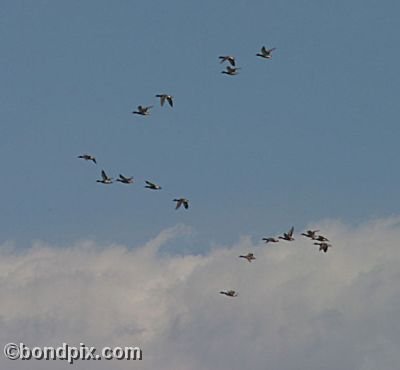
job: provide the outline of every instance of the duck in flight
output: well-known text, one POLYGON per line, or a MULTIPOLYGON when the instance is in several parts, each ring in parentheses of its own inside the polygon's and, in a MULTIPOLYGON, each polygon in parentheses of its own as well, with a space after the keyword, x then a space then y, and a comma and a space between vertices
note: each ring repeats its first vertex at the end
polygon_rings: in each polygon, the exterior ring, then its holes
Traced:
POLYGON ((156 184, 146 180, 145 183, 148 184, 144 187, 152 190, 160 190, 162 189, 161 186, 160 186, 156 184))
POLYGON ((329 239, 321 235, 315 235, 316 236, 312 237, 312 240, 320 241, 321 242, 325 242, 329 241, 329 239))
POLYGON ((221 73, 229 75, 237 75, 240 68, 236 67, 234 67, 226 66, 226 70, 221 72, 221 73))
POLYGON ((315 242, 314 245, 319 245, 319 251, 324 251, 325 253, 329 250, 327 249, 333 246, 332 245, 325 242, 315 242))
POLYGON ((306 232, 301 234, 302 235, 309 238, 314 239, 312 238, 316 237, 316 233, 320 231, 318 230, 307 230, 306 232))
POLYGON ((119 174, 119 178, 117 179, 116 180, 116 181, 126 184, 132 184, 134 182, 133 177, 126 177, 121 174, 119 174))
POLYGON ((166 99, 167 101, 172 108, 173 106, 173 96, 166 94, 157 94, 156 97, 160 98, 160 105, 163 106, 165 102, 166 99))
POLYGON ((235 61, 235 57, 231 56, 219 56, 220 62, 221 63, 225 62, 226 61, 230 63, 230 65, 234 67, 236 62, 235 61))
POLYGON ((261 48, 261 52, 256 54, 258 56, 263 58, 268 59, 272 58, 272 52, 277 49, 274 47, 275 48, 268 49, 264 46, 261 48))
POLYGON ((144 115, 142 116, 148 115, 150 114, 149 110, 154 106, 147 106, 145 107, 140 105, 137 107, 137 111, 133 111, 132 113, 135 114, 144 115))
POLYGON ((82 154, 84 155, 79 155, 78 158, 83 159, 87 161, 89 161, 89 160, 96 164, 97 162, 96 163, 96 158, 94 156, 87 154, 82 154))
POLYGON ((275 243, 279 242, 279 239, 272 237, 268 237, 266 238, 262 238, 263 241, 265 241, 265 243, 275 243))
POLYGON ((101 183, 106 184, 111 184, 113 179, 108 176, 107 175, 103 169, 101 172, 102 179, 101 180, 97 180, 95 181, 101 183))
POLYGON ((288 232, 283 234, 283 236, 279 236, 279 240, 280 239, 288 241, 292 241, 296 239, 293 238, 294 227, 292 227, 288 232))
POLYGON ((229 290, 227 291, 220 291, 220 294, 223 294, 229 297, 237 297, 238 295, 238 293, 233 290, 229 290))
POLYGON ((188 209, 189 207, 189 201, 187 199, 183 198, 178 198, 180 199, 175 199, 172 201, 177 202, 176 205, 175 209, 177 210, 178 209, 183 205, 185 209, 188 209))
POLYGON ((243 258, 247 260, 249 262, 253 262, 251 261, 256 259, 256 258, 253 253, 249 253, 246 255, 240 255, 239 258, 243 258))

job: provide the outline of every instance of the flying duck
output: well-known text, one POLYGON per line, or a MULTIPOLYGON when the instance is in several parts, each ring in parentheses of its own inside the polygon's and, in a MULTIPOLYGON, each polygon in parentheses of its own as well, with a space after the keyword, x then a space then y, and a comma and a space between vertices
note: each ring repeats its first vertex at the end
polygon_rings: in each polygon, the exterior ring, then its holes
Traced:
POLYGON ((83 159, 87 161, 91 160, 92 161, 96 164, 97 162, 96 163, 96 159, 95 157, 88 154, 83 154, 85 155, 80 155, 77 157, 83 159))
POLYGON ((146 115, 148 115, 150 114, 149 110, 154 106, 150 106, 144 107, 140 105, 137 107, 137 111, 133 111, 132 113, 135 114, 144 115, 142 116, 146 115))
POLYGON ((319 232, 319 230, 308 230, 304 233, 301 233, 301 235, 302 235, 309 238, 313 239, 316 235, 317 232, 319 232))
POLYGON ((228 61, 231 65, 232 66, 234 67, 235 65, 235 57, 231 56, 219 56, 220 62, 221 63, 226 62, 224 61, 228 61))
POLYGON ((145 181, 146 184, 148 184, 144 187, 152 190, 158 190, 162 189, 161 186, 160 186, 149 181, 145 181))
POLYGON ((167 100, 170 106, 173 107, 173 96, 165 94, 157 94, 156 97, 160 98, 160 105, 163 106, 165 101, 166 100, 167 100))
POLYGON ((294 240, 293 236, 294 228, 293 226, 288 232, 283 234, 283 236, 279 236, 279 239, 282 239, 288 241, 292 241, 294 240))
POLYGON ((175 209, 177 210, 178 209, 183 205, 185 209, 188 209, 189 205, 189 201, 187 199, 183 198, 178 198, 180 199, 175 199, 172 201, 177 202, 175 209))
POLYGON ((103 169, 101 172, 102 180, 97 180, 95 181, 101 183, 106 184, 111 184, 112 182, 112 178, 108 177, 103 169))
POLYGON ((233 290, 229 290, 227 291, 221 291, 220 294, 223 294, 229 297, 237 297, 238 295, 238 293, 233 290))
POLYGON ((256 54, 258 56, 263 58, 268 59, 272 58, 272 51, 276 50, 276 48, 275 47, 270 49, 267 49, 264 45, 261 49, 261 52, 256 54))
POLYGON ((237 75, 240 68, 236 67, 234 67, 226 66, 226 70, 221 72, 221 73, 231 75, 237 75))
POLYGON ((132 184, 134 182, 133 177, 126 177, 121 174, 119 174, 119 178, 117 179, 116 180, 116 181, 126 184, 132 184))
POLYGON ((274 243, 279 242, 279 239, 272 237, 268 237, 266 238, 262 238, 263 241, 265 241, 265 243, 270 243, 270 242, 274 243))
POLYGON ((312 240, 315 240, 323 242, 329 241, 330 240, 325 237, 321 235, 314 235, 316 236, 312 237, 312 240))
POLYGON ((325 253, 329 250, 327 249, 333 246, 332 245, 325 242, 319 242, 321 243, 316 242, 316 243, 313 244, 315 245, 319 245, 319 251, 324 251, 325 253))
POLYGON ((256 258, 253 253, 249 253, 246 255, 240 255, 239 258, 244 258, 248 260, 248 262, 253 262, 251 261, 256 259, 256 258))

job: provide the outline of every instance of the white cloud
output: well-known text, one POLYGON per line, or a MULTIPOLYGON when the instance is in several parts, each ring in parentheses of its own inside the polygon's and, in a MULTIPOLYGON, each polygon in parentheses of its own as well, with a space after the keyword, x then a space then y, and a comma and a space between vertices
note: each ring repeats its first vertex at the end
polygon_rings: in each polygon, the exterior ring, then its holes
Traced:
MULTIPOLYGON (((141 346, 145 360, 133 363, 128 361, 75 362, 73 369, 147 369, 162 368, 167 370, 238 369, 336 370, 341 369, 368 370, 392 370, 398 367, 400 359, 397 347, 400 342, 400 255, 398 241, 400 237, 400 219, 393 218, 372 222, 354 229, 333 221, 322 222, 317 225, 332 241, 333 246, 326 255, 308 240, 297 235, 294 243, 281 242, 275 245, 253 244, 250 237, 245 237, 233 246, 218 246, 205 255, 168 255, 158 253, 161 246, 190 231, 182 226, 164 231, 145 245, 132 248, 120 245, 98 246, 91 242, 80 242, 70 247, 62 248, 37 243, 31 248, 22 250, 5 244, 0 252, 0 344, 23 341, 29 346, 60 345, 63 341, 75 346, 82 342, 91 346, 141 346), (217 293, 223 289, 236 289, 240 297, 230 299, 217 293), (236 256, 253 251, 258 259, 250 264, 236 256)), ((8 369, 63 369, 71 366, 62 361, 10 361, 2 358, 0 363, 8 369)))

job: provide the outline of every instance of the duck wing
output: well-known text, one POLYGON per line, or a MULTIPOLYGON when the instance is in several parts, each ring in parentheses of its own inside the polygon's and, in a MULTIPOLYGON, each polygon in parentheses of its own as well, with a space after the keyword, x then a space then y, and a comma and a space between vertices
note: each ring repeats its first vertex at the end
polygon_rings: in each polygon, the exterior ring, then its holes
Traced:
POLYGON ((167 96, 166 98, 170 106, 173 107, 173 100, 171 96, 167 96))
POLYGON ((175 208, 176 210, 180 208, 183 203, 183 200, 181 199, 177 200, 175 200, 177 203, 175 208))
POLYGON ((163 106, 165 102, 166 97, 167 96, 163 95, 158 96, 160 97, 160 105, 163 106))

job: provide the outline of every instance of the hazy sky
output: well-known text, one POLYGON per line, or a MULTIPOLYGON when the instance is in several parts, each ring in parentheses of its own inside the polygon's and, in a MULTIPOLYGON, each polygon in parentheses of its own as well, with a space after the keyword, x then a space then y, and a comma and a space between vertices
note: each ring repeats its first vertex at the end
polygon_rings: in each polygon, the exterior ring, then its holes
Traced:
POLYGON ((64 342, 76 347, 82 342, 89 346, 140 346, 143 351, 143 361, 76 361, 72 366, 64 361, 10 361, 1 356, 0 367, 9 370, 119 369, 212 370, 274 369, 295 370, 395 370, 400 362, 398 347, 400 336, 399 308, 400 304, 400 289, 398 241, 400 237, 400 218, 376 221, 352 228, 336 222, 325 222, 320 225, 335 244, 327 254, 321 253, 310 241, 300 238, 294 242, 268 247, 245 238, 232 245, 223 245, 203 255, 161 255, 166 242, 174 243, 190 231, 182 226, 165 230, 144 245, 131 248, 116 244, 102 246, 92 242, 79 243, 63 248, 39 243, 22 253, 6 244, 0 250, 0 344, 23 341, 28 346, 59 346, 64 342), (250 264, 236 256, 251 250, 258 258, 250 264), (217 293, 223 289, 236 289, 240 295, 230 299, 217 293))
MULTIPOLYGON (((3 0, 0 6, 1 51, 0 56, 0 152, 1 184, 0 243, 1 341, 28 340, 34 345, 86 340, 88 345, 140 345, 148 355, 142 369, 190 370, 264 368, 292 370, 393 370, 398 362, 399 316, 399 186, 399 67, 399 1, 253 0, 149 1, 27 1, 3 0), (319 228, 331 238, 334 246, 326 256, 297 234, 310 226, 319 228), (260 239, 286 231, 294 224, 297 242, 275 248, 264 247, 260 239), (241 72, 236 76, 223 75, 218 55, 235 55, 241 72), (102 169, 115 178, 121 173, 135 178, 134 185, 96 183, 102 169), (165 92, 174 96, 174 107, 161 107, 154 95, 165 92), (175 211, 172 199, 183 196, 190 200, 190 209, 175 211), (270 61, 255 57, 262 46, 277 47, 270 61), (150 116, 142 117, 131 113, 139 105, 154 105, 150 116), (238 289, 241 295, 233 301, 218 294, 219 289, 238 289), (255 252, 258 260, 250 265, 237 258, 238 253, 255 252), (145 179, 161 184, 163 189, 157 192, 144 189, 145 179), (98 165, 76 158, 86 152, 96 156, 98 165)), ((7 362, 7 369, 70 369, 66 364, 7 362)), ((132 363, 112 362, 112 367, 132 368, 132 363)), ((107 364, 89 364, 98 370, 107 364)))

